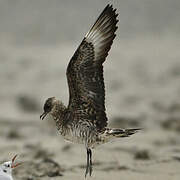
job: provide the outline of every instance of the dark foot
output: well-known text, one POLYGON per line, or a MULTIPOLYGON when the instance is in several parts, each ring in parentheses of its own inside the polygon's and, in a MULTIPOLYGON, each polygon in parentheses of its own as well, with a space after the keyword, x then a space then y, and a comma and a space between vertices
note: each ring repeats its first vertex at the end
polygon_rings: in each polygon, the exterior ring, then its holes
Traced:
POLYGON ((90 167, 89 171, 90 177, 92 174, 92 169, 93 171, 92 166, 92 153, 91 149, 89 149, 90 159, 90 167))
POLYGON ((88 149, 87 147, 87 162, 85 174, 85 179, 88 173, 89 173, 90 177, 92 174, 92 153, 91 149, 88 149))

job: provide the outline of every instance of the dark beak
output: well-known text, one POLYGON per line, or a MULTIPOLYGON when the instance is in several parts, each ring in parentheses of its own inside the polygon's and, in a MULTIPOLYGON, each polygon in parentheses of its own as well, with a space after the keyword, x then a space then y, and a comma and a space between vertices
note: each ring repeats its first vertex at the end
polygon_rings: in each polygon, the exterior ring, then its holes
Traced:
POLYGON ((43 112, 43 113, 44 114, 40 115, 40 119, 43 120, 46 116, 48 113, 47 112, 43 112))
POLYGON ((15 160, 17 156, 18 155, 15 155, 12 160, 12 163, 11 168, 14 168, 22 164, 23 163, 16 163, 15 165, 15 160))

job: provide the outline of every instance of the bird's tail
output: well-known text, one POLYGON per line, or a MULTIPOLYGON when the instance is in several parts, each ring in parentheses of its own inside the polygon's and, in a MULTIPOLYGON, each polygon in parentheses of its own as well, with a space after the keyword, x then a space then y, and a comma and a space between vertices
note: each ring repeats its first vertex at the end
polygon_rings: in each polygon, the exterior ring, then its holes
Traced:
POLYGON ((123 129, 114 128, 110 129, 107 129, 105 133, 107 137, 109 136, 110 137, 114 137, 119 138, 124 137, 128 137, 134 134, 140 130, 142 130, 140 128, 128 129, 123 129))
POLYGON ((93 148, 98 145, 110 142, 118 138, 128 137, 132 135, 141 130, 141 128, 124 129, 112 128, 105 128, 107 129, 103 132, 105 133, 100 134, 98 139, 96 143, 92 146, 93 148))

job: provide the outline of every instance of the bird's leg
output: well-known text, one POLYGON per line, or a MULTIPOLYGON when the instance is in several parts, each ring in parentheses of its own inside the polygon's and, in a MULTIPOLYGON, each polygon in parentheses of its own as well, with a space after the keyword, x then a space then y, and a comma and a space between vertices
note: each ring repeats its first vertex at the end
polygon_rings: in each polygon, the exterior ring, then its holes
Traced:
POLYGON ((85 177, 85 179, 89 171, 89 157, 90 153, 89 155, 89 149, 87 147, 87 163, 86 168, 85 177))
POLYGON ((90 164, 89 171, 90 177, 92 174, 92 169, 93 171, 92 166, 92 152, 90 148, 89 150, 90 160, 90 164))
POLYGON ((92 174, 92 153, 91 149, 87 148, 87 162, 85 176, 85 179, 87 175, 89 172, 90 177, 92 174))

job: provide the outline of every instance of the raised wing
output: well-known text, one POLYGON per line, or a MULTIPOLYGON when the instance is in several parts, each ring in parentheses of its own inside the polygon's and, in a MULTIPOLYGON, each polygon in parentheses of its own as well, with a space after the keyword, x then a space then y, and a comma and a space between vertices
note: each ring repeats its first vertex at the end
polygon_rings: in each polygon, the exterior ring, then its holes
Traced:
POLYGON ((80 45, 71 59, 67 69, 67 76, 69 88, 69 93, 70 95, 68 108, 73 111, 79 111, 81 115, 84 119, 89 119, 96 127, 100 131, 104 129, 107 125, 107 119, 105 111, 105 93, 104 86, 103 69, 103 65, 102 65, 106 58, 115 37, 115 32, 117 29, 116 23, 119 21, 115 18, 119 15, 115 13, 116 9, 113 9, 112 5, 108 4, 103 11, 91 29, 87 34, 80 45))

